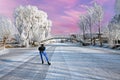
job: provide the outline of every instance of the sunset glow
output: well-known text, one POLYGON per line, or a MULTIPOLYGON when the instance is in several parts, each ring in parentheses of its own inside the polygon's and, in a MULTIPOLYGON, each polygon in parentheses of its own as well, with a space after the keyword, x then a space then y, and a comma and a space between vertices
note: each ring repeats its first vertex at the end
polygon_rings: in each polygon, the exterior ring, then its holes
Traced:
POLYGON ((95 1, 101 5, 102 5, 102 6, 104 10, 105 15, 103 21, 104 24, 108 22, 112 17, 114 14, 114 6, 115 0, 0 0, 0 15, 7 16, 5 17, 11 18, 12 21, 14 21, 13 13, 15 8, 21 5, 30 5, 37 6, 39 9, 44 11, 47 12, 49 17, 52 21, 53 22, 52 31, 51 33, 54 34, 62 34, 79 33, 80 31, 80 30, 78 26, 78 23, 79 17, 81 14, 85 14, 86 10, 87 7, 92 6, 95 1))

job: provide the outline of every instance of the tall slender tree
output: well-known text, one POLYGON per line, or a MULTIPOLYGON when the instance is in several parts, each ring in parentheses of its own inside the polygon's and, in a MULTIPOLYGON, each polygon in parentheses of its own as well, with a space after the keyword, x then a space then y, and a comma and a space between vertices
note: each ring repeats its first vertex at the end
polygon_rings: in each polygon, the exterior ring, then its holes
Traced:
POLYGON ((102 46, 102 42, 101 33, 101 20, 102 22, 104 12, 102 6, 96 3, 95 2, 93 8, 94 6, 94 15, 96 18, 95 19, 98 26, 98 35, 100 43, 100 46, 102 46))

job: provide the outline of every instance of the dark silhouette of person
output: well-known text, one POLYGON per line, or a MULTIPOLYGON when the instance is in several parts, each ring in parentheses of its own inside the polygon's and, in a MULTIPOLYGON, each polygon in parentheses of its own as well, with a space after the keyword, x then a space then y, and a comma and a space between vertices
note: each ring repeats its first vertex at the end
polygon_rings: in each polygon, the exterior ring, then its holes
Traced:
POLYGON ((42 64, 44 64, 43 55, 44 55, 48 64, 48 65, 52 65, 51 64, 48 59, 47 54, 45 51, 46 48, 45 48, 44 44, 40 44, 42 45, 38 48, 42 62, 42 64))

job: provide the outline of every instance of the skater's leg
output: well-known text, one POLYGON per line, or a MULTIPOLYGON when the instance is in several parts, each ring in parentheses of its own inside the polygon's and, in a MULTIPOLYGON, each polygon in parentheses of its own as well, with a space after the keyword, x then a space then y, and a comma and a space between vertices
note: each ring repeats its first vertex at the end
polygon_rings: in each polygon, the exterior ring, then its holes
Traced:
POLYGON ((43 54, 45 57, 47 61, 48 65, 52 65, 51 64, 48 59, 48 57, 46 53, 47 52, 43 52, 43 54))
POLYGON ((45 57, 47 61, 48 65, 52 65, 51 64, 48 59, 48 57, 46 53, 47 52, 43 52, 43 54, 45 57))
POLYGON ((39 52, 40 54, 41 60, 43 65, 43 63, 44 63, 42 55, 42 52, 39 52))
POLYGON ((46 52, 43 52, 43 54, 45 57, 47 62, 49 62, 46 52))

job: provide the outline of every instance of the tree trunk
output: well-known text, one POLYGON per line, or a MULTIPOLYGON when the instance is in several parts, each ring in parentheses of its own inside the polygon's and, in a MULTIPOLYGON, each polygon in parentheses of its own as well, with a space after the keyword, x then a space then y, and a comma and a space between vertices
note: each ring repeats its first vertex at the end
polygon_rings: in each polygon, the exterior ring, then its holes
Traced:
MULTIPOLYGON (((92 27, 90 22, 90 32, 91 42, 91 46, 92 44, 92 27)), ((91 20, 90 19, 90 21, 91 21, 91 20)))
POLYGON ((3 42, 4 50, 5 48, 7 37, 3 37, 3 42))
POLYGON ((83 39, 85 42, 85 29, 83 25, 83 39))
POLYGON ((101 24, 99 20, 99 26, 98 30, 99 34, 98 34, 100 45, 101 46, 102 46, 102 42, 101 33, 101 29, 100 31, 101 24))
POLYGON ((95 38, 93 38, 93 45, 95 46, 96 45, 95 38))

